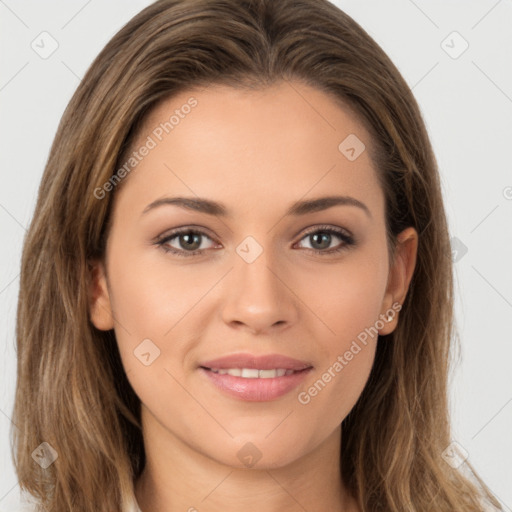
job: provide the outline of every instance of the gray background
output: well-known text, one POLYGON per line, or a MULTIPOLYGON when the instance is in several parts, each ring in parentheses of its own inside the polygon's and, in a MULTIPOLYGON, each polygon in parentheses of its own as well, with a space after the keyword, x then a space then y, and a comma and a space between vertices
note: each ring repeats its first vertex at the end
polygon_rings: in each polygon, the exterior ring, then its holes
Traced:
MULTIPOLYGON (((482 476, 510 512, 512 504, 512 376, 509 368, 512 357, 510 321, 512 317, 512 167, 510 155, 512 140, 512 4, 510 0, 449 1, 403 0, 339 0, 334 2, 363 26, 395 62, 419 101, 438 159, 456 263, 457 317, 462 343, 462 358, 451 374, 451 404, 453 415, 453 438, 465 451, 482 476)), ((19 280, 19 266, 23 236, 33 212, 39 182, 61 114, 89 64, 116 31, 150 1, 90 0, 34 1, 0 0, 0 180, 0 266, 0 311, 2 326, 0 369, 0 512, 20 510, 20 493, 11 458, 9 438, 16 372, 14 329, 19 280), (52 55, 39 55, 53 46, 59 44, 52 55)))

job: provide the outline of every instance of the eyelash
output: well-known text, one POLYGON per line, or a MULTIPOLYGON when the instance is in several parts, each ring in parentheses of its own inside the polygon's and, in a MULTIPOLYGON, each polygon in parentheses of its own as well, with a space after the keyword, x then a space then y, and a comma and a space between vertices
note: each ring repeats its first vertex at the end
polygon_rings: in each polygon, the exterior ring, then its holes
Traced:
MULTIPOLYGON (((328 226, 318 226, 304 234, 301 240, 315 233, 325 233, 338 236, 343 242, 340 246, 334 249, 327 250, 311 249, 307 249, 307 250, 316 254, 325 255, 329 255, 336 254, 348 249, 357 243, 352 236, 348 235, 342 230, 328 226)), ((171 253, 180 257, 190 257, 199 254, 206 249, 199 249, 192 251, 179 250, 168 246, 166 244, 173 239, 182 234, 203 235, 211 239, 205 232, 191 228, 181 228, 172 232, 168 235, 156 241, 155 244, 165 251, 167 253, 171 253)))

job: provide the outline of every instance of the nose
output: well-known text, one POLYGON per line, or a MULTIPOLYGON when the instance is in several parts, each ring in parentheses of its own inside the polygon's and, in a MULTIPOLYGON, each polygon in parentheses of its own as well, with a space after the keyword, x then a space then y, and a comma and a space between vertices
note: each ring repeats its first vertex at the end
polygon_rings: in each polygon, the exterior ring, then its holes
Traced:
POLYGON ((230 277, 225 284, 225 294, 222 311, 222 316, 225 323, 233 328, 247 330, 253 334, 266 333, 271 334, 277 329, 282 330, 294 323, 298 316, 298 300, 289 281, 289 273, 279 270, 279 266, 269 256, 270 251, 263 251, 254 261, 248 262, 237 255, 235 261, 233 269, 230 273, 230 277))

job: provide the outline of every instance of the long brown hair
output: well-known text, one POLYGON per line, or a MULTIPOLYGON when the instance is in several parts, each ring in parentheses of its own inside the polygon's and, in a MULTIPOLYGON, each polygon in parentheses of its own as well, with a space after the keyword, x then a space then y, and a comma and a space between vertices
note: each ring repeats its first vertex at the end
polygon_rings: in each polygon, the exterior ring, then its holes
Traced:
POLYGON ((324 91, 335 100, 352 107, 372 135, 372 154, 386 198, 387 237, 392 255, 397 233, 411 225, 420 233, 417 263, 396 331, 379 339, 374 367, 360 399, 342 424, 341 476, 365 512, 394 511, 480 512, 484 500, 503 510, 467 460, 459 469, 452 468, 442 456, 451 442, 447 389, 451 341, 457 341, 453 318, 453 291, 451 249, 437 166, 421 113, 408 85, 383 51, 355 21, 326 0, 159 0, 139 13, 112 38, 90 67, 62 117, 41 182, 35 211, 23 247, 17 320, 17 382, 13 421, 13 455, 21 487, 40 500, 41 510, 82 512, 126 510, 145 460, 140 419, 140 403, 123 370, 113 331, 97 331, 89 320, 90 260, 103 257, 116 185, 100 199, 97 193, 118 171, 148 112, 159 102, 177 93, 212 84, 259 88, 284 80, 298 80, 324 91), (49 464, 35 464, 34 451, 49 464))

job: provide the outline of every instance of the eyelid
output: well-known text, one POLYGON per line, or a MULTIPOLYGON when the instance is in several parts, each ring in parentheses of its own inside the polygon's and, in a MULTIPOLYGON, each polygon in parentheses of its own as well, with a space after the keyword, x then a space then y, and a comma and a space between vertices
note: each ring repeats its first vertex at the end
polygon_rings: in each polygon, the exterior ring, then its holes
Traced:
POLYGON ((355 238, 350 231, 343 227, 326 224, 315 224, 302 230, 297 234, 303 233, 302 237, 301 239, 310 234, 319 231, 332 231, 343 235, 350 238, 355 238))
POLYGON ((171 238, 180 234, 192 232, 198 234, 205 235, 212 240, 216 238, 209 229, 202 226, 195 225, 187 225, 168 230, 154 238, 155 243, 171 238))

